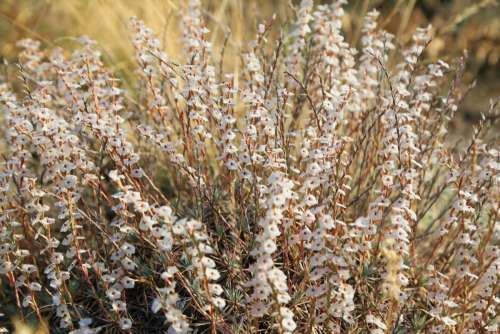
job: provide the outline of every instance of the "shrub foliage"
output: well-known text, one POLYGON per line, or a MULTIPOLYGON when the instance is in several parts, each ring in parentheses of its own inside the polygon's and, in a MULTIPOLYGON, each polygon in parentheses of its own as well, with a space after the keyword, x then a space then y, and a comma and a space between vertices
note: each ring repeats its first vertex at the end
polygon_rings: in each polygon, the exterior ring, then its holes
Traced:
POLYGON ((77 50, 45 49, 35 40, 21 40, 18 66, 21 85, 10 79, 1 84, 3 161, 0 166, 0 294, 2 313, 46 321, 53 332, 90 333, 104 332, 233 333, 475 333, 498 332, 500 175, 499 136, 492 131, 499 114, 496 102, 475 128, 471 138, 457 140, 448 129, 465 91, 462 76, 464 60, 428 62, 421 60, 433 31, 431 27, 417 29, 410 45, 398 45, 391 35, 377 27, 378 12, 372 11, 366 16, 358 49, 346 42, 342 33, 343 1, 315 7, 311 0, 302 0, 292 27, 276 35, 272 20, 259 25, 254 41, 242 49, 240 71, 223 71, 224 54, 213 54, 199 1, 193 0, 182 20, 184 63, 174 63, 164 51, 158 38, 136 17, 129 21, 137 66, 134 89, 129 90, 104 64, 98 45, 83 36, 77 50))

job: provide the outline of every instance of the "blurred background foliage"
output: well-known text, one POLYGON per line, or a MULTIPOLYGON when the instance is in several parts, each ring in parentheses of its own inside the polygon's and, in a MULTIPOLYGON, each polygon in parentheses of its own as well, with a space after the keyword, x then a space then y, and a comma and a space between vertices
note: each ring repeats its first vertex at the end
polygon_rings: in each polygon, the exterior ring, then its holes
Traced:
MULTIPOLYGON (((98 41, 104 53, 105 62, 124 79, 124 84, 132 85, 135 68, 129 31, 128 18, 134 15, 145 21, 159 36, 165 50, 174 60, 182 61, 179 22, 188 0, 0 0, 0 59, 5 64, 15 63, 17 55, 16 41, 27 37, 39 40, 47 47, 59 46, 68 50, 77 45, 75 37, 86 35, 98 41)), ((488 109, 490 99, 500 96, 500 6, 496 0, 351 0, 346 8, 348 14, 344 17, 343 27, 347 40, 357 46, 364 14, 374 8, 382 12, 380 25, 397 36, 397 41, 402 44, 408 42, 417 27, 432 24, 436 30, 436 36, 428 48, 425 56, 431 61, 440 58, 450 61, 462 55, 464 50, 468 50, 466 82, 477 81, 477 85, 470 91, 461 107, 463 112, 455 124, 458 135, 470 132, 471 124, 480 119, 479 112, 488 109)), ((224 45, 224 69, 237 72, 241 51, 253 37, 258 23, 270 20, 276 14, 272 33, 278 34, 282 28, 289 29, 295 6, 301 1, 275 0, 203 0, 206 18, 214 47, 214 56, 217 61, 224 45)), ((36 329, 15 321, 16 333, 48 333, 44 325, 36 329)), ((15 66, 6 65, 0 73, 0 80, 15 70, 15 66)))
MULTIPOLYGON (((188 0, 1 0, 0 5, 0 57, 10 63, 15 61, 17 52, 15 44, 17 40, 28 37, 40 40, 47 46, 58 46, 67 47, 75 44, 75 36, 86 35, 98 41, 104 53, 106 62, 130 84, 134 67, 131 46, 128 30, 128 18, 134 15, 140 18, 159 35, 168 54, 175 60, 179 60, 181 53, 179 22, 188 0)), ((479 112, 488 108, 490 98, 498 96, 500 91, 500 7, 497 0, 351 0, 346 7, 348 15, 344 19, 344 29, 347 39, 354 44, 358 42, 363 15, 374 7, 382 12, 380 25, 395 35, 400 43, 408 42, 416 27, 431 24, 436 28, 436 36, 428 48, 426 56, 431 60, 442 58, 449 60, 461 56, 464 50, 468 50, 467 72, 466 79, 471 82, 477 79, 477 85, 467 96, 462 106, 464 121, 474 121, 479 119, 479 112)), ((298 4, 301 0, 202 0, 214 48, 215 59, 220 56, 222 47, 226 45, 224 52, 224 68, 237 72, 242 48, 253 38, 258 23, 270 20, 276 13, 276 21, 273 26, 276 34, 284 27, 288 27, 293 14, 293 6, 298 4)), ((314 1, 324 3, 330 1, 314 1)))

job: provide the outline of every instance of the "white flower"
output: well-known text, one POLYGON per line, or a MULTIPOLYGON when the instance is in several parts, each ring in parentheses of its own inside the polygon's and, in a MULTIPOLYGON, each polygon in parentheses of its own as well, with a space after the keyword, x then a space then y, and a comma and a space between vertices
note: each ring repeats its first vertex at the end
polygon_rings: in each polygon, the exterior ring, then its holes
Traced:
POLYGON ((130 271, 135 269, 137 265, 130 259, 126 257, 121 260, 122 265, 126 268, 124 269, 126 269, 130 271))
POLYGON ((220 309, 223 309, 225 307, 226 303, 224 299, 219 297, 215 297, 214 299, 213 297, 213 302, 214 306, 220 309))
POLYGON ((123 175, 119 174, 118 170, 111 170, 108 175, 109 175, 110 179, 115 182, 120 182, 120 180, 126 178, 123 175))
POLYGON ((297 325, 296 324, 292 318, 284 318, 282 321, 282 325, 285 330, 291 332, 292 332, 296 329, 297 325))
POLYGON ((38 271, 37 267, 33 265, 29 264, 23 264, 21 267, 21 269, 22 271, 27 273, 30 274, 38 271))
POLYGON ((121 300, 114 300, 112 303, 112 309, 116 312, 124 312, 127 310, 127 306, 126 303, 121 300))
POLYGON ((393 184, 393 177, 389 175, 384 175, 382 178, 382 182, 384 186, 389 187, 391 187, 393 184))
POLYGON ((144 176, 144 172, 142 168, 136 168, 131 171, 131 176, 135 178, 140 178, 144 176))
POLYGON ((495 324, 490 325, 484 328, 489 332, 498 333, 499 328, 499 324, 495 323, 495 324))
POLYGON ((458 323, 456 321, 449 317, 441 317, 440 319, 445 325, 450 326, 454 326, 458 323))
POLYGON ((144 201, 141 201, 134 203, 135 210, 138 212, 143 213, 147 212, 149 209, 150 208, 148 203, 144 201))
POLYGON ((130 289, 134 287, 135 285, 135 280, 129 277, 125 276, 120 281, 122 285, 125 289, 130 289))
POLYGON ((319 203, 318 202, 316 198, 316 197, 311 194, 308 194, 305 198, 305 204, 309 206, 313 206, 319 203))
POLYGON ((317 174, 321 173, 322 169, 318 163, 314 162, 315 163, 310 164, 308 168, 308 173, 310 173, 312 175, 319 175, 317 174))
POLYGON ((270 254, 274 253, 277 249, 276 243, 273 240, 269 239, 263 243, 261 247, 262 251, 268 254, 270 254))
POLYGON ((106 295, 107 295, 109 299, 114 300, 116 300, 120 298, 121 296, 121 292, 118 290, 114 288, 111 288, 106 291, 106 295))
POLYGON ((4 261, 0 263, 0 274, 5 274, 13 270, 14 266, 11 261, 4 261))
POLYGON ((159 298, 155 298, 153 301, 152 306, 151 304, 151 309, 153 313, 156 313, 162 308, 162 304, 159 298))
POLYGON ((68 188, 66 189, 71 189, 75 187, 77 181, 77 177, 73 175, 69 175, 65 177, 63 183, 63 187, 68 188))
POLYGON ((214 261, 211 259, 207 257, 202 257, 201 262, 205 267, 210 268, 214 268, 216 266, 214 261))
POLYGON ((250 314, 254 317, 260 317, 264 316, 267 312, 269 308, 270 305, 265 304, 261 302, 257 302, 257 303, 251 305, 250 308, 250 314))
POLYGON ((280 313, 283 318, 293 319, 293 313, 289 308, 285 307, 280 307, 280 313))
MULTIPOLYGON (((278 303, 282 304, 286 304, 286 303, 290 302, 291 298, 289 294, 287 293, 279 293, 276 298, 278 303)), ((283 290, 283 288, 280 289, 283 290)))
POLYGON ((173 266, 171 266, 167 268, 167 271, 166 271, 161 274, 161 278, 165 280, 173 278, 175 273, 179 272, 178 271, 177 267, 173 266))
POLYGON ((223 292, 223 291, 222 287, 218 284, 209 284, 209 290, 212 295, 217 295, 217 296, 222 294, 223 292))
POLYGON ((387 329, 387 327, 383 321, 378 317, 375 316, 371 314, 368 314, 366 317, 366 321, 367 323, 376 325, 379 328, 385 330, 387 329))
POLYGON ((206 268, 205 271, 205 273, 208 279, 214 281, 212 280, 217 280, 221 277, 220 276, 219 272, 215 269, 210 268, 206 268))
POLYGON ((236 170, 238 169, 238 165, 236 161, 232 160, 230 160, 226 162, 225 166, 230 170, 236 170))
POLYGON ((132 321, 130 319, 126 318, 120 318, 119 322, 121 330, 128 330, 132 328, 132 321))
POLYGON ((385 332, 385 331, 379 328, 374 328, 376 329, 371 329, 370 332, 370 334, 384 334, 385 332))
POLYGON ((117 279, 111 275, 106 274, 101 277, 101 278, 104 282, 108 283, 112 283, 117 279))

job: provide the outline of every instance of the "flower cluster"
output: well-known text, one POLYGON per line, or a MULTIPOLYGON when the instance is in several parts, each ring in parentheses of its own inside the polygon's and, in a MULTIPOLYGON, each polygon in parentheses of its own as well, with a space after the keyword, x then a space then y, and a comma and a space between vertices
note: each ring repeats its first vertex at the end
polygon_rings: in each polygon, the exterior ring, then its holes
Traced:
POLYGON ((235 333, 498 333, 500 250, 500 157, 498 129, 499 107, 498 100, 475 126, 471 136, 456 142, 450 126, 466 90, 463 77, 464 58, 447 62, 426 58, 426 48, 435 32, 432 27, 418 28, 408 45, 402 45, 379 26, 380 13, 370 10, 360 27, 359 48, 349 43, 343 31, 345 0, 317 6, 310 0, 301 1, 296 11, 296 20, 277 33, 274 19, 257 25, 255 38, 241 49, 241 63, 233 73, 225 69, 211 38, 202 1, 191 0, 181 19, 183 58, 177 62, 166 53, 160 40, 138 17, 130 20, 136 68, 132 79, 113 74, 96 42, 81 36, 75 49, 45 48, 36 40, 19 40, 18 79, 0 76, 0 149, 0 332, 11 331, 10 315, 47 323, 53 333, 91 334, 100 332, 235 333))

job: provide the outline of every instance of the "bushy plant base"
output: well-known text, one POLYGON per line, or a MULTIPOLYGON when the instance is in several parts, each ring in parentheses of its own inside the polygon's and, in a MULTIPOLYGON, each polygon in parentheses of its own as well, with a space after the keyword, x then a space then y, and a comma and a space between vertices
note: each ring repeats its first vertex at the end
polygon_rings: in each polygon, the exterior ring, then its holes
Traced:
POLYGON ((130 19, 137 66, 135 88, 127 90, 102 62, 99 47, 86 37, 73 52, 42 48, 37 41, 20 40, 19 70, 20 86, 9 80, 0 86, 4 151, 0 168, 0 308, 7 332, 9 316, 45 321, 52 332, 91 333, 104 332, 165 333, 473 333, 498 332, 500 171, 499 135, 491 131, 498 116, 498 105, 493 101, 489 112, 475 128, 473 136, 456 143, 449 136, 448 127, 465 92, 461 76, 464 61, 427 63, 421 59, 432 36, 432 27, 417 29, 411 45, 398 46, 391 35, 377 27, 377 11, 366 16, 358 50, 344 41, 342 30, 343 1, 317 7, 309 0, 302 1, 291 29, 277 34, 271 22, 259 25, 255 40, 243 49, 239 73, 223 72, 223 55, 214 55, 198 1, 193 0, 183 18, 184 63, 175 63, 163 52, 159 40, 138 18, 130 19))

